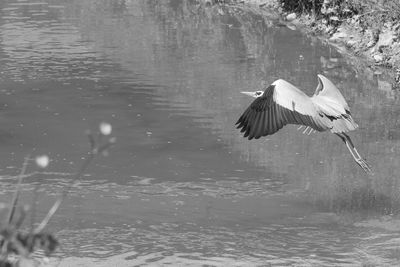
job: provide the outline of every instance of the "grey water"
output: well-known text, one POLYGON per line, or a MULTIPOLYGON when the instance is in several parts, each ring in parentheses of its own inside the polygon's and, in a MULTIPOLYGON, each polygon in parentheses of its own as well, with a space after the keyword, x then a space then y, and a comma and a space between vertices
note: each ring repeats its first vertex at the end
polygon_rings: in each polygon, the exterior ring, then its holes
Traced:
POLYGON ((84 131, 96 131, 100 122, 110 122, 117 141, 107 156, 97 158, 80 181, 75 185, 47 228, 62 244, 53 257, 60 266, 360 266, 393 266, 400 263, 400 186, 399 182, 400 162, 400 101, 384 70, 371 68, 357 58, 341 56, 343 52, 282 22, 274 13, 240 6, 205 6, 195 1, 117 0, 6 0, 0 2, 0 146, 1 218, 7 210, 24 157, 46 154, 52 160, 45 172, 31 165, 24 180, 21 202, 35 209, 35 223, 40 221, 87 155, 89 144, 84 131), (279 78, 287 79, 311 96, 317 86, 317 73, 324 74, 336 84, 348 101, 354 118, 360 127, 350 134, 359 151, 371 165, 374 175, 368 176, 356 165, 340 139, 329 133, 302 134, 295 126, 287 126, 274 135, 257 140, 246 140, 235 127, 235 122, 252 100, 239 93, 245 90, 258 90, 279 78))

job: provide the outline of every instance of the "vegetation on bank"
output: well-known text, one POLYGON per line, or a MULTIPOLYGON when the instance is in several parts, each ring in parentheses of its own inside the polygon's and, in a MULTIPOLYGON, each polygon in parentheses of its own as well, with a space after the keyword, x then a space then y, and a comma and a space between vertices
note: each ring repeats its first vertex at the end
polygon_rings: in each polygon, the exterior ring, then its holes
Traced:
MULTIPOLYGON (((328 35, 329 40, 340 45, 344 45, 347 49, 357 55, 361 55, 365 57, 376 65, 398 69, 400 65, 400 46, 399 42, 400 26, 400 1, 376 0, 291 0, 278 0, 281 11, 285 14, 295 13, 299 23, 307 26, 311 32, 319 32, 328 35)), ((398 83, 399 77, 394 76, 394 82, 398 83)))
POLYGON ((313 19, 323 22, 321 24, 337 26, 342 24, 351 22, 358 25, 362 31, 366 31, 369 27, 379 31, 390 25, 396 25, 396 31, 397 30, 400 17, 400 2, 396 1, 380 0, 298 0, 278 0, 280 6, 283 12, 294 12, 301 15, 313 15, 313 19))
POLYGON ((400 4, 398 1, 384 0, 277 0, 284 11, 288 12, 307 13, 305 14, 312 13, 318 16, 325 17, 331 15, 335 15, 341 18, 347 18, 354 15, 364 15, 367 17, 379 17, 380 19, 391 20, 395 20, 400 18, 400 4))

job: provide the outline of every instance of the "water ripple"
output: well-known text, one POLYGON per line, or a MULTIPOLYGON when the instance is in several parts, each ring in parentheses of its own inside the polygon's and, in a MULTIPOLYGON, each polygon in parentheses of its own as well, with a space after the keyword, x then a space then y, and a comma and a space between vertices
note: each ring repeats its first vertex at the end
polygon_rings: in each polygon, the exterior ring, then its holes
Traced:
POLYGON ((22 3, 9 3, 9 7, 2 8, 2 12, 6 14, 2 17, 5 21, 0 27, 0 32, 2 36, 3 65, 1 69, 11 79, 22 82, 27 80, 44 79, 84 79, 96 76, 89 66, 93 65, 106 64, 91 47, 92 43, 82 37, 78 29, 70 23, 54 16, 54 12, 62 10, 61 6, 56 9, 47 3, 22 3))
MULTIPOLYGON (((372 263, 371 254, 367 254, 352 243, 347 243, 345 237, 348 233, 344 231, 341 235, 334 231, 322 231, 318 228, 298 227, 287 230, 284 225, 278 225, 249 230, 245 229, 225 227, 205 227, 195 224, 163 223, 156 225, 138 225, 133 228, 128 228, 124 230, 111 228, 82 230, 78 232, 64 230, 57 234, 64 242, 65 253, 83 257, 89 255, 109 261, 120 258, 127 253, 132 254, 125 258, 127 264, 138 264, 145 259, 152 263, 163 264, 170 261, 175 264, 182 262, 198 264, 210 261, 211 266, 221 266, 230 262, 237 262, 239 267, 251 265, 258 266, 262 264, 308 266, 359 266, 363 263, 372 263), (87 243, 92 235, 98 236, 96 244, 87 243), (78 242, 83 249, 75 249, 78 242), (72 240, 68 240, 70 236, 79 237, 72 240), (133 247, 136 253, 131 253, 133 247), (297 235, 300 231, 303 235, 297 235)), ((397 263, 396 259, 388 255, 379 259, 380 266, 397 263)), ((368 245, 377 249, 383 244, 373 242, 368 245)), ((76 258, 77 262, 86 260, 83 258, 76 258)), ((63 253, 57 256, 62 257, 63 253)))

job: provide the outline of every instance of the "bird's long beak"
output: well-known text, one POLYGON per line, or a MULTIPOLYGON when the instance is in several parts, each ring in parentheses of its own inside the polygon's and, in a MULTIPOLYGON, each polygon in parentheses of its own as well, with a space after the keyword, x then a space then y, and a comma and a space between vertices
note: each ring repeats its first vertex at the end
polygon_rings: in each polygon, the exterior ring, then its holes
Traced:
POLYGON ((253 92, 246 91, 242 91, 241 93, 249 96, 254 97, 255 95, 255 93, 253 92))

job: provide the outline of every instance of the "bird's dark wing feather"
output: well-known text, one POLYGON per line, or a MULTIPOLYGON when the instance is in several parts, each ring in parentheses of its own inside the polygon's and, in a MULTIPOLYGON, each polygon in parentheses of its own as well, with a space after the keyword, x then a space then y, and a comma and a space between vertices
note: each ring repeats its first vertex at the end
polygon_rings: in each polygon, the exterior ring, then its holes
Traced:
MULTIPOLYGON (((237 127, 249 140, 254 138, 257 139, 261 137, 273 134, 287 124, 300 124, 311 127, 319 131, 323 131, 327 129, 326 125, 323 124, 323 115, 319 118, 318 113, 315 109, 311 101, 305 94, 304 99, 293 99, 293 108, 286 107, 277 103, 274 99, 274 92, 276 89, 274 84, 273 84, 267 88, 262 96, 254 100, 251 104, 244 112, 236 123, 237 127), (299 102, 307 102, 300 105, 308 104, 313 107, 302 109, 305 114, 298 112, 295 107, 295 100, 299 102)), ((287 90, 287 84, 286 88, 281 90, 287 90)))

